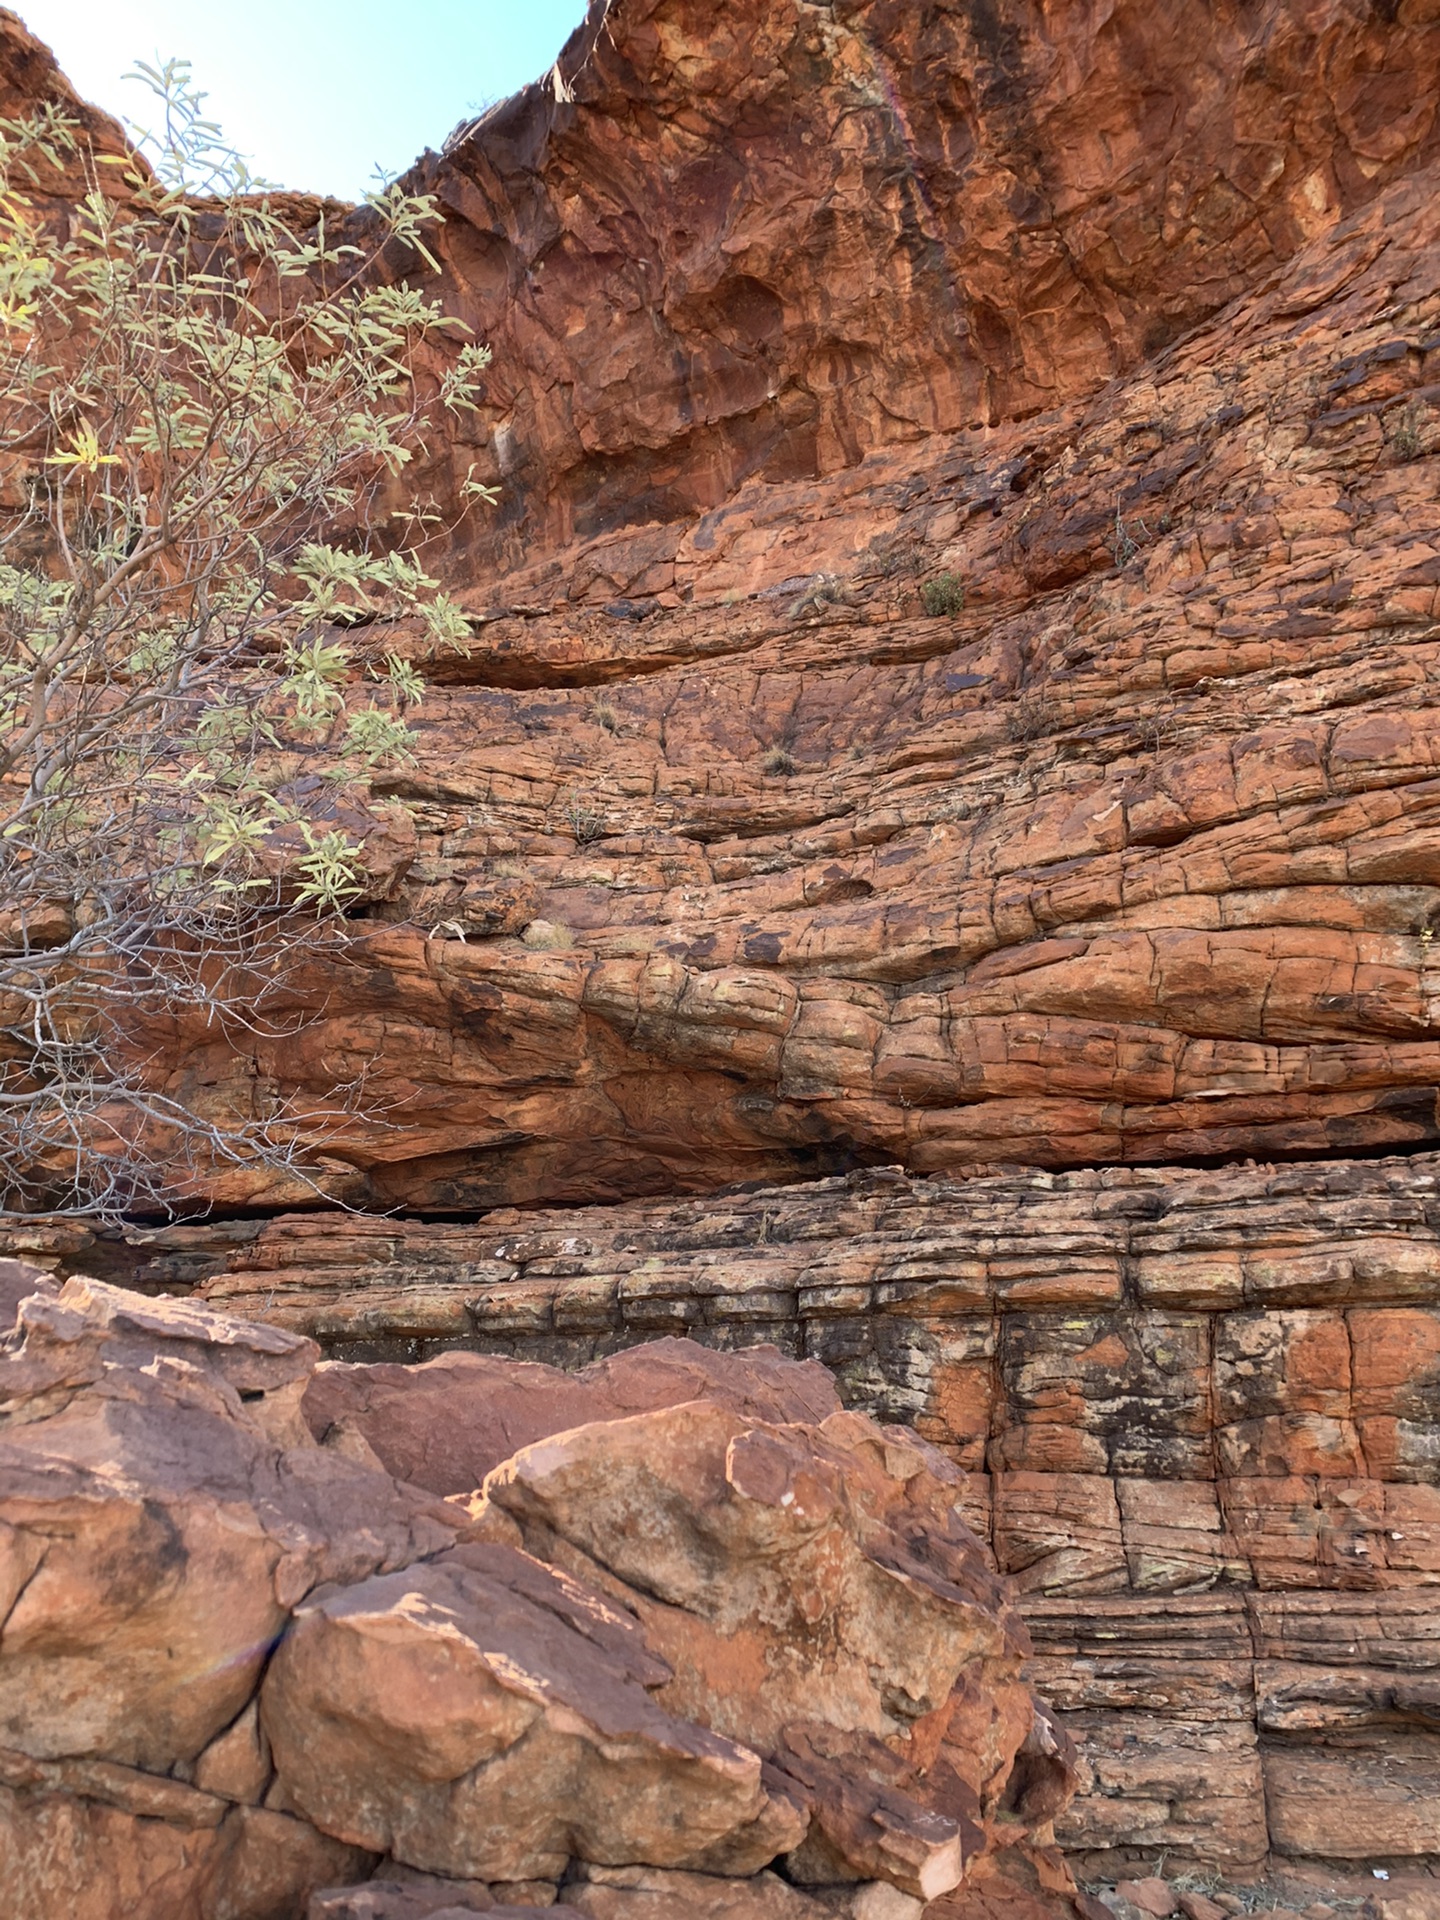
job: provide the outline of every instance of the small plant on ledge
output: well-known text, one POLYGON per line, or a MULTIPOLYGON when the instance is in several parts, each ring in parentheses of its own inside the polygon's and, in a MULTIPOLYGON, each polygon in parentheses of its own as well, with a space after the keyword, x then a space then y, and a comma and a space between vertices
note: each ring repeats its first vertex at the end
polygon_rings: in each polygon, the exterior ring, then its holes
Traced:
POLYGON ((927 616, 935 618, 957 616, 963 611, 965 603, 965 585, 956 574, 946 571, 923 583, 920 590, 922 605, 927 616))

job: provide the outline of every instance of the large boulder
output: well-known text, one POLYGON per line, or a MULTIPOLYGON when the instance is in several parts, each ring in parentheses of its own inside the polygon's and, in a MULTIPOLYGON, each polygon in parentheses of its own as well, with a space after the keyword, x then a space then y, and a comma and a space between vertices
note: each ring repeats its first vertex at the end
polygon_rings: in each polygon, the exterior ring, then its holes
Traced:
POLYGON ((1023 1677, 1024 1631, 956 1511, 955 1470, 914 1437, 838 1409, 827 1375, 769 1352, 722 1356, 674 1340, 569 1377, 532 1364, 320 1371, 310 1341, 195 1306, 36 1272, 0 1345, 0 1877, 18 1910, 42 1920, 298 1920, 312 1895, 327 1916, 509 1911, 557 1901, 601 1920, 664 1920, 683 1909, 725 1920, 906 1920, 1006 1852, 1044 1861, 1049 1819, 1069 1788, 1068 1762, 1023 1677))
POLYGON ((664 1710, 652 1695, 673 1673, 647 1649, 639 1621, 531 1558, 501 1544, 461 1546, 427 1564, 320 1596, 302 1607, 266 1678, 261 1708, 285 1801, 330 1832, 436 1872, 488 1881, 559 1880, 572 1857, 618 1864, 636 1861, 750 1874, 799 1842, 809 1825, 806 1809, 784 1779, 768 1779, 755 1752, 664 1710))
MULTIPOLYGON (((303 1402, 315 1434, 470 1505, 475 1536, 521 1548, 624 1603, 671 1671, 655 1692, 666 1708, 744 1744, 796 1783, 811 1816, 805 1838, 786 1855, 790 1877, 819 1885, 864 1875, 927 1898, 958 1882, 968 1860, 998 1840, 1043 1827, 1070 1795, 1068 1746, 1021 1678, 1024 1633, 957 1509, 960 1479, 946 1458, 908 1433, 844 1412, 827 1372, 762 1349, 730 1355, 671 1338, 628 1350, 575 1373, 459 1352, 416 1367, 322 1365, 303 1402)), ((294 1718, 308 1733, 301 1775, 332 1792, 334 1775, 312 1748, 323 1685, 294 1718)), ((278 1696, 289 1683, 289 1651, 271 1677, 278 1696)))
POLYGON ((250 1704, 271 1650, 285 1631, 293 1605, 319 1581, 350 1581, 411 1562, 450 1543, 456 1529, 438 1501, 312 1442, 297 1409, 316 1354, 310 1342, 169 1301, 150 1301, 80 1278, 56 1292, 39 1274, 0 1353, 0 1879, 16 1912, 54 1920, 217 1920, 297 1913, 309 1887, 368 1866, 363 1851, 260 1803, 271 1775, 250 1704))

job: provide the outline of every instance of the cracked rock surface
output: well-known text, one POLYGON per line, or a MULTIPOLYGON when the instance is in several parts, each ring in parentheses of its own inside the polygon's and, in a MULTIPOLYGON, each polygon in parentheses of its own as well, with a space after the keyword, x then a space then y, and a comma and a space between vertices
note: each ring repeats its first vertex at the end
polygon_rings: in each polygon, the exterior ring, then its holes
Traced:
POLYGON ((1005 1867, 1012 1896, 1062 1913, 1068 1881, 1050 1832, 1073 1787, 1072 1750, 1024 1680, 1025 1631, 958 1510, 956 1469, 916 1437, 842 1410, 824 1370, 764 1356, 627 1355, 605 1366, 588 1422, 569 1428, 550 1368, 516 1368, 545 1435, 440 1497, 313 1435, 300 1413, 318 1350, 300 1335, 77 1278, 55 1290, 38 1270, 0 1351, 0 1876, 17 1913, 153 1920, 282 1920, 326 1887, 357 1886, 321 1912, 395 1914, 564 1902, 595 1916, 667 1916, 688 1886, 715 1915, 913 1920, 925 1903, 1005 1867), (618 1382, 652 1410, 608 1415, 600 1404, 618 1382))

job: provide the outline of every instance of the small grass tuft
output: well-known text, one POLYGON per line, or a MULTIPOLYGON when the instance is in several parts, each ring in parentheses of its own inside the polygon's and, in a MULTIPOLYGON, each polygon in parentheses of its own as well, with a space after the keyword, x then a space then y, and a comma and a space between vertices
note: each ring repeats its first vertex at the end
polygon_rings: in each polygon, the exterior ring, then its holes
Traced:
POLYGON ((763 757, 762 765, 765 772, 772 775, 789 775, 795 771, 796 763, 790 752, 783 746, 778 745, 769 749, 763 757))
POLYGON ((920 590, 921 600, 925 613, 931 617, 955 617, 963 611, 965 603, 965 587, 963 581, 952 572, 946 571, 924 582, 920 590))
POLYGON ((1420 407, 1414 400, 1399 411, 1389 431, 1388 437, 1390 450, 1397 460, 1406 462, 1416 459, 1422 451, 1421 429, 1422 419, 1420 407))
POLYGON ((1147 541, 1152 537, 1146 523, 1138 518, 1127 524, 1117 501, 1113 531, 1108 543, 1115 565, 1119 568, 1125 568, 1141 550, 1142 539, 1147 541), (1131 528, 1138 528, 1141 538, 1137 538, 1131 528))
POLYGON ((815 576, 791 604, 788 617, 794 621, 813 613, 818 613, 827 606, 845 606, 853 603, 852 589, 836 574, 821 574, 815 576))
POLYGON ((605 837, 606 825, 604 814, 587 794, 572 792, 564 797, 560 810, 562 829, 572 835, 578 846, 585 846, 605 837))

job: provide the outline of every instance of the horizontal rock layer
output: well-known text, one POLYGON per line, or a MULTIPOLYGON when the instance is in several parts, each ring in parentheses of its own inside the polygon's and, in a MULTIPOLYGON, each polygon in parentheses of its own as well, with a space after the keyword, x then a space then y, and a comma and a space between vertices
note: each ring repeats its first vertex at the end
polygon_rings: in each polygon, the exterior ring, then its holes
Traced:
MULTIPOLYGON (((571 1367, 670 1331, 723 1347, 764 1339, 829 1366, 850 1405, 910 1421, 957 1464, 977 1536, 1022 1591, 1042 1677, 1082 1741, 1087 1777, 1061 1834, 1100 1864, 1143 1853, 1244 1866, 1262 1855, 1436 1861, 1440 1428, 1437 1051, 1440 265, 1436 110, 1440 25, 1426 0, 1077 8, 745 0, 721 21, 689 0, 599 4, 547 83, 488 115, 416 172, 446 213, 430 288, 497 349, 486 406, 422 476, 443 504, 472 466, 504 489, 496 515, 465 520, 438 562, 472 618, 470 655, 431 662, 418 762, 394 779, 417 824, 350 940, 293 981, 284 1035, 234 1051, 211 1030, 137 1034, 169 1092, 209 1113, 312 1114, 321 1188, 355 1204, 487 1216, 467 1226, 317 1217, 90 1242, 73 1226, 18 1228, 15 1247, 314 1335, 352 1373, 322 1372, 307 1403, 333 1455, 372 1475, 385 1448, 435 1494, 542 1436, 484 1368, 502 1358, 571 1367), (484 1380, 487 1421, 456 1422, 455 1398, 484 1380), (1251 1155, 1316 1165, 1174 1171, 1251 1155), (733 1182, 811 1183, 690 1203, 733 1182)), ((130 1758, 21 1756, 5 1781, 83 1856, 159 1791, 130 1758)), ((376 1560, 362 1608, 317 1600, 303 1632, 326 1648, 420 1629, 376 1560)), ((263 1817, 310 1829, 279 1807, 215 1813, 199 1775, 189 1813, 220 1887, 263 1817)), ((566 1899, 606 1920, 700 1900, 693 1860, 684 1886, 586 1883, 566 1899)), ((314 1190, 242 1169, 202 1183, 220 1209, 308 1203, 314 1190)), ((213 1777, 246 1779, 260 1749, 241 1718, 213 1777)), ((456 1562, 432 1600, 459 1617, 484 1570, 456 1562)), ((335 1846, 388 1845, 390 1812, 367 1807, 335 1846)), ((250 1550, 304 1558, 293 1516, 250 1550)), ((406 1831, 452 1831, 427 1803, 406 1831)), ((335 1770, 300 1785, 319 1806, 335 1770)))
MULTIPOLYGON (((706 1200, 499 1214, 466 1225, 326 1216, 135 1231, 106 1244, 69 1225, 31 1229, 32 1257, 125 1271, 132 1285, 199 1293, 208 1304, 309 1334, 356 1368, 321 1369, 306 1408, 320 1429, 380 1448, 394 1471, 435 1491, 482 1478, 498 1458, 538 1436, 520 1390, 492 1370, 520 1359, 573 1367, 671 1332, 720 1349, 765 1341, 828 1366, 849 1405, 910 1424, 963 1468, 966 1515, 1018 1593, 1036 1645, 1036 1674, 1083 1747, 1086 1783, 1059 1830, 1072 1850, 1114 1861, 1141 1847, 1240 1867, 1268 1853, 1382 1861, 1438 1856, 1440 1632, 1440 1156, 1199 1171, 1132 1170, 917 1181, 896 1170, 706 1200)), ((552 1417, 591 1418, 578 1382, 552 1417)))
MULTIPOLYGON (((416 858, 391 898, 352 923, 352 940, 290 982, 293 1004, 237 1058, 212 1031, 145 1035, 171 1091, 206 1110, 325 1113, 322 1184, 354 1201, 432 1210, 603 1200, 900 1162, 917 1171, 1368 1151, 1437 1141, 1437 995, 1440 538, 1435 515, 1440 297, 1435 178, 1394 184, 1202 329, 1089 401, 1022 423, 877 453, 827 482, 752 483, 691 528, 681 605, 644 584, 665 530, 648 528, 606 560, 605 606, 559 605, 478 623, 473 650, 419 713, 419 762, 393 779, 417 810, 416 858), (335 1086, 364 1084, 364 1115, 345 1113, 335 1086)), ((278 1204, 288 1191, 245 1169, 207 1187, 218 1202, 278 1204)))

